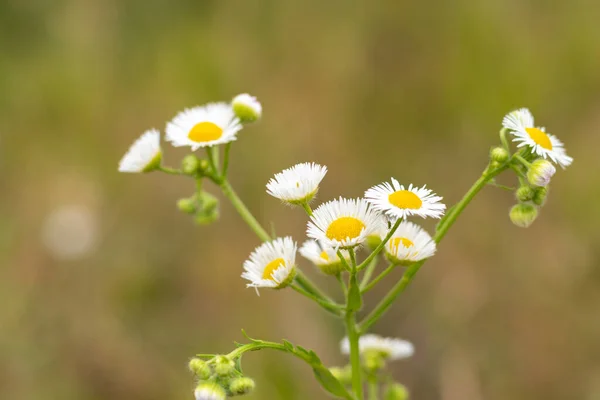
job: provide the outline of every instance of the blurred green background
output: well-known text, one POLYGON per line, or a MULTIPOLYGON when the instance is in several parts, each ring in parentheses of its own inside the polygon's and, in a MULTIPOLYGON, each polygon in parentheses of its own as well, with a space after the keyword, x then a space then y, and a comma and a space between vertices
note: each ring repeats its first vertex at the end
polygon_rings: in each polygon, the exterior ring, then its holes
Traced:
MULTIPOLYGON (((361 195, 366 188, 394 176, 404 183, 427 184, 451 204, 458 200, 483 169, 505 113, 517 107, 529 106, 539 122, 564 141, 574 164, 554 177, 550 199, 535 224, 527 230, 512 226, 506 213, 514 202, 510 193, 489 187, 469 207, 405 295, 373 329, 376 333, 404 338, 416 343, 415 357, 393 364, 393 372, 419 400, 600 399, 600 213, 597 208, 600 186, 598 157, 600 118, 600 3, 584 0, 564 2, 526 1, 376 2, 326 1, 2 0, 0 10, 0 399, 188 399, 194 386, 185 366, 188 358, 198 352, 229 352, 243 327, 251 336, 274 340, 284 338, 316 350, 329 366, 345 363, 337 347, 343 332, 341 325, 293 291, 262 291, 260 298, 240 278, 242 262, 259 242, 225 201, 221 218, 215 226, 199 227, 175 208, 176 199, 193 193, 192 181, 156 173, 142 176, 117 173, 117 163, 132 142, 148 127, 160 128, 182 108, 250 92, 264 103, 264 120, 243 130, 232 151, 231 173, 234 186, 263 223, 303 242, 306 217, 265 194, 264 185, 271 175, 297 162, 315 161, 329 166, 318 200, 361 195)), ((245 371, 257 380, 258 388, 248 399, 288 399, 325 398, 306 366, 291 357, 264 351, 245 356, 245 371)), ((303 262, 305 272, 334 293, 338 286, 303 262)), ((175 166, 186 152, 165 145, 167 163, 175 166)), ((368 295, 366 309, 371 308, 392 282, 387 282, 368 295)))

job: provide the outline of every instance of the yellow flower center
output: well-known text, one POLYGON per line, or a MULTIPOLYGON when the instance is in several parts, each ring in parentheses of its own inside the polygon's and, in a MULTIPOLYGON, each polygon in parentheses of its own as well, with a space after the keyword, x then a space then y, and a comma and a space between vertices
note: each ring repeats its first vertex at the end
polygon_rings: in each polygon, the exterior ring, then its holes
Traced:
POLYGON ((390 240, 391 248, 395 250, 399 248, 399 247, 401 243, 403 247, 408 248, 413 246, 414 244, 412 241, 407 238, 402 237, 398 237, 390 240))
POLYGON ((399 190, 389 195, 388 199, 391 204, 399 208, 404 209, 420 209, 422 205, 422 200, 414 193, 410 191, 406 190, 399 190))
POLYGON ((361 232, 365 227, 364 223, 358 219, 353 217, 341 217, 332 222, 327 229, 326 234, 327 237, 332 240, 342 241, 348 238, 353 239, 359 236, 361 232))
POLYGON ((281 265, 285 266, 285 260, 282 258, 277 258, 265 266, 262 279, 268 280, 272 280, 274 281, 273 275, 274 271, 278 269, 281 265))
POLYGON ((320 255, 320 258, 324 259, 325 261, 329 261, 329 257, 326 251, 322 251, 320 255))
POLYGON ((188 138, 194 142, 201 143, 213 141, 218 139, 223 135, 223 131, 220 127, 215 124, 211 122, 200 122, 192 127, 188 134, 188 138))
POLYGON ((541 130, 537 128, 525 128, 526 131, 534 142, 540 146, 548 150, 552 150, 553 147, 550 139, 546 133, 541 130))

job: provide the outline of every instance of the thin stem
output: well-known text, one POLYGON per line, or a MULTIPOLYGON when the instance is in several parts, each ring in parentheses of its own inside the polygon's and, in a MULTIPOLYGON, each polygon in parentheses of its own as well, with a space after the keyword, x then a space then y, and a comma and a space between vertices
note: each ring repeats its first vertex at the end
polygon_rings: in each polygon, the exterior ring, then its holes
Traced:
POLYGON ((359 345, 359 335, 356 324, 355 313, 348 311, 345 319, 348 338, 350 346, 350 356, 352 372, 352 387, 357 399, 362 400, 363 398, 363 392, 360 360, 359 345))
POLYGON ((161 166, 158 167, 157 170, 168 174, 175 175, 184 175, 184 174, 181 170, 161 165, 161 166))
POLYGON ((379 260, 379 257, 374 257, 366 268, 365 272, 363 276, 360 284, 360 288, 362 289, 368 284, 371 277, 375 270, 379 260))
POLYGON ((211 171, 213 176, 222 181, 224 180, 222 176, 220 176, 219 171, 217 165, 218 161, 217 160, 217 152, 216 154, 213 147, 206 147, 206 152, 209 163, 210 166, 212 171, 211 171))
POLYGON ((515 159, 522 163, 525 167, 529 168, 531 167, 531 163, 525 159, 519 154, 518 153, 513 156, 514 160, 515 159))
POLYGON ((350 248, 349 250, 349 254, 350 256, 352 269, 355 270, 357 265, 356 261, 356 257, 355 253, 354 248, 350 248))
POLYGON ((352 269, 348 262, 341 252, 342 251, 338 249, 337 252, 338 257, 341 261, 342 264, 347 271, 351 271, 352 269))
POLYGON ((229 164, 229 156, 232 143, 233 142, 229 142, 225 145, 224 150, 223 160, 222 171, 221 176, 224 178, 228 177, 227 176, 229 164))
POLYGON ((493 181, 489 181, 487 184, 507 191, 511 191, 511 192, 516 190, 516 188, 500 184, 497 183, 493 181))
POLYGON ((369 265, 372 259, 376 257, 383 249, 387 243, 399 226, 402 220, 401 218, 398 218, 396 222, 390 230, 386 236, 371 254, 358 266, 357 270, 360 271, 369 265))
POLYGON ((248 209, 233 189, 230 184, 227 180, 224 180, 219 184, 222 190, 224 195, 229 199, 234 207, 238 212, 242 218, 260 239, 265 242, 271 241, 270 235, 264 230, 260 224, 248 209))
POLYGON ((343 310, 343 305, 336 304, 322 299, 307 291, 301 287, 297 284, 293 283, 290 287, 299 293, 309 298, 317 303, 326 310, 331 313, 338 316, 342 316, 341 308, 343 310))
POLYGON ((505 150, 509 152, 510 155, 510 148, 508 140, 506 136, 507 132, 508 132, 508 128, 502 128, 500 131, 500 139, 503 146, 505 150))
POLYGON ((396 266, 395 264, 390 264, 386 269, 379 274, 376 278, 363 288, 362 287, 361 293, 363 294, 367 292, 373 288, 377 283, 387 276, 390 272, 394 270, 396 266))
POLYGON ((308 202, 302 202, 302 204, 301 204, 304 209, 309 217, 312 217, 313 213, 313 212, 308 202))
POLYGON ((377 377, 373 374, 369 374, 368 378, 368 400, 379 400, 379 386, 377 381, 377 377))
POLYGON ((336 276, 336 278, 339 282, 344 296, 347 296, 347 289, 348 291, 346 284, 343 279, 340 272, 336 276))
MULTIPOLYGON (((508 163, 494 170, 486 170, 478 180, 473 185, 465 195, 451 210, 444 221, 438 225, 437 230, 433 238, 436 243, 440 242, 454 223, 458 217, 471 201, 488 182, 503 171, 508 168, 508 163)), ((405 272, 401 279, 388 293, 360 324, 359 332, 363 334, 375 323, 380 319, 382 315, 386 312, 396 299, 406 288, 412 281, 415 275, 426 260, 422 260, 411 265, 405 272)))

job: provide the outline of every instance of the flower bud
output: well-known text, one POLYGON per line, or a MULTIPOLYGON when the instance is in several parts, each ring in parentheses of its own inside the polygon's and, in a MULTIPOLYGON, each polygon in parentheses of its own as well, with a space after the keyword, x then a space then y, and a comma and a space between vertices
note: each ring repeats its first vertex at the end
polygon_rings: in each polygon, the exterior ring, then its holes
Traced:
POLYGON ((544 187, 548 185, 552 177, 556 171, 555 167, 549 161, 542 159, 536 159, 531 165, 527 173, 527 178, 530 183, 535 186, 544 187))
POLYGON ((227 395, 224 389, 220 386, 214 382, 200 382, 196 388, 194 393, 196 400, 225 400, 227 395))
POLYGON ((194 176, 200 172, 200 161, 196 155, 192 154, 187 154, 182 160, 182 170, 185 174, 194 176))
POLYGON ((535 192, 532 200, 535 204, 539 206, 543 206, 547 198, 548 193, 549 191, 548 187, 539 187, 535 189, 535 192))
POLYGON ((520 186, 515 193, 516 197, 520 202, 524 202, 529 201, 533 199, 535 193, 534 189, 528 186, 520 186))
POLYGON ((223 377, 231 375, 235 369, 235 362, 229 358, 225 356, 218 356, 214 358, 215 365, 214 370, 218 375, 223 377))
POLYGON ((218 205, 219 203, 217 198, 209 193, 205 192, 201 192, 198 197, 199 208, 198 207, 195 219, 196 223, 203 225, 207 225, 215 221, 219 218, 220 213, 219 212, 218 205))
POLYGON ((255 97, 248 94, 238 94, 232 101, 232 107, 234 112, 239 119, 243 123, 253 122, 257 120, 261 117, 262 113, 262 107, 255 97))
POLYGON ((332 367, 329 369, 333 376, 344 385, 348 385, 351 384, 352 380, 352 372, 351 367, 352 366, 348 365, 344 367, 332 367))
POLYGON ((251 378, 245 377, 241 377, 233 379, 230 383, 229 388, 232 395, 241 395, 249 393, 255 388, 255 382, 251 378))
POLYGON ((194 373, 199 379, 203 380, 208 379, 211 375, 211 369, 208 364, 204 361, 198 358, 193 358, 188 362, 188 367, 192 373, 194 373))
POLYGON ((512 207, 509 214, 511 221, 516 225, 525 228, 530 226, 536 218, 538 214, 537 208, 533 204, 521 203, 523 204, 518 204, 512 207))
POLYGON ((194 214, 196 213, 198 204, 195 196, 191 196, 193 197, 186 198, 182 198, 177 201, 177 206, 179 209, 181 211, 188 214, 194 214))
POLYGON ((363 353, 363 357, 365 368, 370 371, 373 372, 380 370, 385 367, 385 356, 378 351, 366 351, 363 353))
POLYGON ((409 397, 409 393, 405 386, 398 383, 392 383, 386 388, 384 396, 384 400, 407 400, 409 397))
POLYGON ((495 147, 491 149, 490 154, 490 160, 497 163, 501 164, 506 162, 509 158, 509 154, 507 150, 502 147, 495 147))

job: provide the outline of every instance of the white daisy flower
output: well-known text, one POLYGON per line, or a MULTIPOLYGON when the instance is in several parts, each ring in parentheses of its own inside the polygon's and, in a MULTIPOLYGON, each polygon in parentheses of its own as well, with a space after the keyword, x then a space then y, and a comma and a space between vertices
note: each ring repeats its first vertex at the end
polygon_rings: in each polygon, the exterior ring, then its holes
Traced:
MULTIPOLYGON (((299 250, 300 254, 318 267, 323 273, 330 275, 336 275, 344 270, 344 266, 338 255, 334 248, 320 244, 314 240, 306 240, 299 250)), ((348 252, 342 249, 342 254, 347 261, 350 262, 350 257, 348 252)))
POLYGON ((266 186, 268 194, 279 199, 292 204, 301 204, 310 202, 314 197, 319 189, 319 185, 327 172, 327 168, 315 163, 301 163, 284 170, 270 179, 266 186))
POLYGON ((245 93, 236 96, 232 101, 232 106, 235 113, 238 118, 243 122, 253 122, 261 118, 262 114, 262 106, 260 102, 254 97, 249 94, 245 93))
MULTIPOLYGON (((359 351, 362 356, 369 355, 369 353, 377 353, 386 359, 395 360, 411 357, 414 353, 414 347, 411 342, 395 338, 386 338, 373 334, 368 334, 360 337, 359 340, 359 351)), ((340 347, 343 354, 350 354, 350 345, 347 337, 342 340, 340 347)))
POLYGON ((296 273, 295 260, 297 246, 290 236, 283 238, 278 238, 273 241, 264 243, 258 247, 250 254, 249 259, 244 262, 243 267, 245 271, 241 276, 250 282, 246 287, 263 288, 271 288, 280 289, 289 285, 294 278, 296 273))
POLYGON ((198 400, 225 400, 227 396, 225 390, 219 385, 213 382, 200 382, 194 391, 195 399, 198 400))
POLYGON ((526 146, 530 147, 532 152, 544 158, 548 158, 559 165, 564 168, 572 163, 573 159, 567 155, 562 142, 555 136, 545 132, 545 127, 536 127, 534 124, 534 118, 530 111, 526 108, 521 108, 508 114, 503 118, 502 125, 509 130, 515 137, 512 142, 518 143, 517 147, 522 147, 526 146))
POLYGON ((159 131, 155 129, 151 129, 142 134, 133 144, 125 155, 124 155, 119 164, 119 172, 138 173, 145 172, 149 172, 160 166, 162 155, 160 144, 160 135, 159 131))
POLYGON ((433 256, 436 251, 436 245, 431 236, 425 231, 417 225, 407 221, 403 221, 387 243, 385 247, 387 255, 391 262, 398 264, 403 264, 415 262, 433 256))
POLYGON ((401 218, 405 219, 410 216, 415 215, 425 218, 427 217, 440 218, 444 213, 446 206, 440 202, 443 198, 438 196, 424 186, 420 188, 415 187, 411 184, 406 188, 395 179, 391 177, 391 184, 387 182, 375 186, 369 189, 365 192, 365 197, 368 202, 372 204, 375 209, 384 212, 392 219, 401 218))
POLYGON ((361 244, 365 241, 366 237, 376 231, 379 226, 378 221, 379 214, 363 199, 345 199, 340 197, 340 199, 330 201, 319 206, 313 213, 307 227, 307 235, 312 238, 328 246, 335 248, 350 248, 361 244))
POLYGON ((229 142, 236 140, 236 133, 243 128, 240 121, 235 115, 231 105, 224 103, 210 103, 205 105, 187 109, 177 114, 166 126, 166 140, 170 141, 174 147, 189 146, 194 151, 201 147, 212 146, 229 142))

